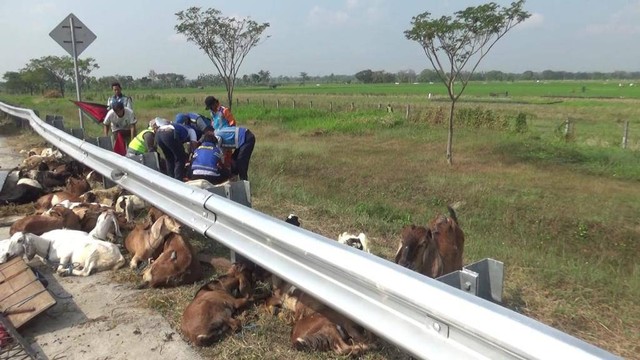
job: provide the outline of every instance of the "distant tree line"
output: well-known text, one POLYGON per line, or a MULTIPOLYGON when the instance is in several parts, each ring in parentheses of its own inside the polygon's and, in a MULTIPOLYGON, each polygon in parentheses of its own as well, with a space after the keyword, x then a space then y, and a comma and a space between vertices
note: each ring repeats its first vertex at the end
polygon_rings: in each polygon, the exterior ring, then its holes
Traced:
MULTIPOLYGON (((367 69, 352 75, 338 75, 334 74, 318 76, 310 75, 306 72, 302 72, 297 76, 272 76, 269 70, 262 70, 236 78, 236 86, 263 86, 273 88, 286 84, 293 84, 304 86, 309 84, 390 83, 415 83, 440 82, 438 75, 433 69, 425 69, 418 73, 411 69, 403 70, 392 73, 382 70, 375 71, 367 69)), ((3 74, 0 90, 8 93, 33 95, 53 91, 63 97, 67 91, 75 91, 75 82, 72 57, 68 56, 46 56, 38 59, 32 59, 20 71, 9 71, 3 74)), ((81 88, 86 91, 108 91, 112 82, 117 81, 126 89, 198 88, 224 86, 224 81, 219 74, 200 74, 194 79, 188 79, 185 75, 174 73, 158 73, 151 69, 146 76, 138 77, 120 74, 100 77, 91 76, 91 72, 100 67, 93 58, 78 60, 81 88)), ((473 81, 595 80, 640 80, 640 72, 617 71, 613 72, 574 72, 546 70, 541 72, 527 71, 520 73, 508 73, 495 70, 470 74, 473 81)))

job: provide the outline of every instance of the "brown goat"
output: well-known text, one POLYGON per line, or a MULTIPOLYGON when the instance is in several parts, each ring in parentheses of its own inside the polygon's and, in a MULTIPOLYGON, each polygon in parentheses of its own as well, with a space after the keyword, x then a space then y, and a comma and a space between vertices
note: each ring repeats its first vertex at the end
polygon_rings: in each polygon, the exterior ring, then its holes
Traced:
POLYGON ((80 230, 81 226, 77 215, 73 211, 63 207, 58 206, 51 209, 50 214, 46 215, 32 215, 26 216, 13 223, 10 228, 10 236, 17 232, 21 232, 32 233, 36 235, 40 235, 51 230, 58 229, 63 229, 80 230))
POLYGON ((162 252, 155 261, 153 261, 143 274, 143 286, 149 286, 153 288, 160 287, 170 287, 184 284, 193 283, 202 279, 203 275, 202 269, 199 262, 194 254, 193 248, 188 241, 178 234, 170 233, 164 243, 164 248, 162 252))
POLYGON ((89 183, 86 179, 79 177, 69 177, 66 182, 65 191, 74 195, 79 196, 89 191, 91 187, 89 183))
POLYGON ((448 207, 450 216, 439 215, 430 221, 428 228, 411 225, 404 228, 401 234, 401 241, 395 257, 395 263, 430 277, 435 278, 462 268, 462 259, 464 247, 464 234, 458 225, 456 214, 453 208, 448 207))
POLYGON ((181 323, 181 331, 187 339, 197 346, 204 346, 209 344, 228 330, 235 331, 239 329, 241 325, 240 321, 232 317, 235 311, 247 305, 251 300, 250 296, 251 288, 251 271, 240 264, 232 267, 228 273, 206 284, 199 289, 191 302, 184 311, 181 323), (237 292, 244 297, 235 298, 232 294, 237 292))
POLYGON ((320 351, 332 351, 339 355, 348 355, 357 356, 368 350, 376 347, 373 334, 369 332, 348 318, 323 304, 300 290, 277 278, 274 278, 274 295, 268 300, 266 306, 272 314, 276 306, 281 306, 293 312, 293 327, 291 335, 292 347, 297 350, 320 351))
POLYGON ((442 259, 443 265, 443 274, 447 274, 454 271, 462 269, 463 260, 464 244, 465 239, 463 230, 459 227, 457 216, 453 208, 448 207, 449 212, 449 216, 438 215, 429 223, 429 227, 432 237, 436 242, 438 251, 442 259))
POLYGON ((84 200, 81 195, 90 189, 89 183, 84 179, 71 177, 66 180, 65 190, 41 196, 36 202, 36 207, 42 210, 48 209, 67 199, 72 202, 79 202, 84 200))
POLYGON ((78 202, 81 200, 78 196, 73 194, 66 191, 57 192, 41 196, 36 202, 36 208, 41 210, 45 210, 50 208, 54 206, 63 201, 68 200, 72 202, 78 202))
POLYGON ((129 233, 125 240, 125 247, 133 256, 130 262, 130 268, 134 269, 137 268, 140 262, 148 259, 157 257, 160 253, 166 236, 170 233, 174 233, 179 234, 182 226, 174 219, 166 215, 163 215, 155 221, 152 225, 148 222, 136 225, 134 229, 129 233))
POLYGON ((325 307, 318 312, 303 317, 296 321, 293 327, 290 340, 294 349, 298 350, 315 351, 332 351, 339 355, 345 355, 356 356, 360 355, 366 351, 376 347, 373 334, 346 317, 330 308, 325 307))

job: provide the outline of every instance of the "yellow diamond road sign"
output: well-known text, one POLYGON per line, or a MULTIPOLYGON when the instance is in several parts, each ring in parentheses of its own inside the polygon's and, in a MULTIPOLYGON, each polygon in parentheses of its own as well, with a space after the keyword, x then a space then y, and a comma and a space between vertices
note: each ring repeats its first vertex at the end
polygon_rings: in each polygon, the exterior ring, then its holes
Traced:
POLYGON ((76 56, 78 56, 96 39, 96 35, 90 30, 76 17, 71 13, 57 26, 48 34, 59 44, 73 57, 73 47, 72 38, 75 40, 76 56), (73 35, 71 27, 73 23, 73 35))

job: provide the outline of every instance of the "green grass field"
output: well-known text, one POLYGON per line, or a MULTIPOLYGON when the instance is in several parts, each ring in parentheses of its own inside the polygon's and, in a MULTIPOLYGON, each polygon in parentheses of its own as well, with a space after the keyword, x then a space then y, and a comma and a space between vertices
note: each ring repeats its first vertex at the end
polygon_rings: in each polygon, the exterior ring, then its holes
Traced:
MULTIPOLYGON (((640 94, 635 86, 601 83, 541 83, 471 84, 458 109, 453 148, 454 166, 447 166, 445 156, 448 102, 426 99, 427 92, 443 97, 442 87, 430 84, 369 86, 344 85, 237 89, 233 111, 240 125, 250 127, 258 139, 250 170, 254 208, 280 219, 292 212, 299 214, 303 227, 331 238, 344 231, 366 232, 375 254, 390 260, 397 246, 400 228, 408 223, 424 224, 451 203, 462 202, 457 214, 466 235, 465 264, 490 256, 505 262, 505 306, 627 358, 640 358, 640 264, 636 258, 640 251, 640 94), (630 120, 628 149, 620 148, 624 120, 630 120), (521 114, 525 115, 527 132, 515 132, 515 120, 521 114), (572 119, 575 128, 568 138, 562 133, 565 120, 572 119), (508 99, 488 94, 509 91, 508 99), (394 103, 394 113, 388 113, 384 107, 394 103), (411 104, 411 113, 406 117, 405 104, 411 104)), ((209 355, 254 359, 271 350, 281 358, 320 359, 327 355, 293 353, 287 345, 289 327, 255 310, 246 315, 255 330, 230 337, 204 352, 209 355)), ((225 101, 221 88, 192 91, 131 91, 140 122, 159 116, 172 119, 178 111, 203 112, 202 100, 210 93, 225 101)), ((63 114, 69 127, 77 123, 77 108, 67 100, 32 97, 5 97, 0 95, 1 100, 40 110, 40 114, 63 114)), ((148 301, 150 305, 169 304, 160 308, 175 325, 186 302, 183 289, 162 291, 148 301)), ((392 347, 388 346, 367 355, 367 359, 406 358, 392 347)), ((98 135, 100 127, 90 124, 88 131, 98 135)))

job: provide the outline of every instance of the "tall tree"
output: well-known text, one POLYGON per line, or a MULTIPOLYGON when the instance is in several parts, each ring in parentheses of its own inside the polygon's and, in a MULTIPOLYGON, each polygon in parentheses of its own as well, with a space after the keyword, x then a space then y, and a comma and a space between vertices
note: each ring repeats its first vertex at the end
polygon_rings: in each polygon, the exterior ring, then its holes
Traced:
POLYGON ((301 84, 304 85, 305 85, 306 81, 309 80, 309 77, 307 72, 300 72, 301 84))
MULTIPOLYGON (((44 68, 54 79, 60 93, 64 98, 65 92, 65 87, 68 81, 74 79, 74 70, 73 59, 69 56, 57 57, 59 56, 45 56, 38 59, 31 59, 27 65, 25 70, 32 71, 37 71, 44 68)), ((92 57, 85 59, 78 59, 77 63, 80 77, 80 81, 91 73, 95 69, 99 68, 99 66, 92 57)))
POLYGON ((373 81, 373 71, 369 69, 365 70, 363 70, 359 72, 354 75, 356 79, 364 83, 372 83, 373 81))
POLYGON ((227 90, 228 106, 232 108, 234 86, 238 71, 243 61, 252 48, 259 44, 263 32, 269 27, 269 23, 260 24, 248 18, 239 19, 232 17, 225 17, 219 10, 212 8, 203 11, 198 7, 192 7, 186 10, 175 13, 179 23, 175 26, 176 32, 185 36, 187 40, 193 42, 203 50, 213 63, 224 81, 227 90))
POLYGON ((260 70, 258 73, 258 74, 260 78, 260 83, 267 85, 269 84, 271 80, 271 76, 269 71, 267 70, 260 70))
POLYGON ((453 163, 452 155, 453 125, 455 104, 464 91, 474 71, 490 50, 510 29, 530 17, 530 13, 523 10, 525 0, 519 0, 512 3, 510 7, 502 7, 493 2, 475 7, 469 7, 464 10, 455 12, 453 17, 449 16, 443 16, 439 18, 432 18, 430 12, 425 12, 412 18, 412 28, 404 32, 407 39, 416 41, 421 45, 429 61, 446 87, 451 101, 446 158, 449 165, 453 163))

